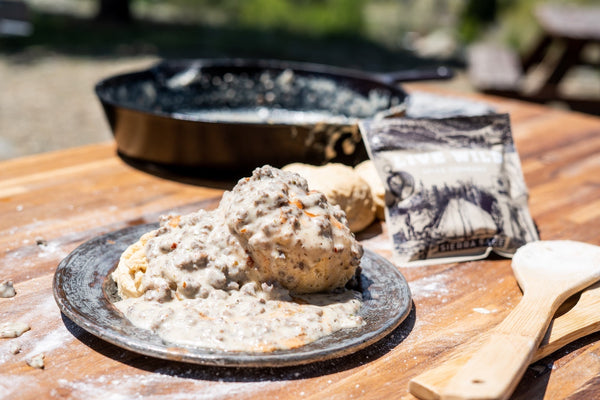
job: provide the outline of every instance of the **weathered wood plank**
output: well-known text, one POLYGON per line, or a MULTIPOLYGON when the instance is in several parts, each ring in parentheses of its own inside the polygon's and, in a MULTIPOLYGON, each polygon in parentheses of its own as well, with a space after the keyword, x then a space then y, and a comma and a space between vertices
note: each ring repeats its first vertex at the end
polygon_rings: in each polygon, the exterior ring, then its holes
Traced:
MULTIPOLYGON (((332 398, 413 398, 408 392, 408 380, 445 359, 455 347, 498 324, 520 300, 521 292, 511 272, 509 259, 495 258, 481 261, 402 269, 411 287, 415 306, 406 322, 390 336, 359 353, 335 360, 305 366, 276 369, 232 369, 197 366, 149 358, 118 348, 87 333, 60 315, 52 297, 51 282, 56 265, 76 246, 97 235, 133 224, 155 221, 161 213, 215 207, 228 183, 194 184, 169 180, 134 169, 116 156, 112 142, 0 162, 0 280, 13 278, 18 295, 11 299, 0 299, 0 321, 26 320, 33 329, 17 339, 0 339, 0 398, 65 398, 78 399, 147 396, 157 398, 332 398), (29 367, 24 359, 42 351, 47 357, 44 371, 29 367), (14 354, 10 351, 13 344, 21 344, 21 353, 14 354)), ((474 94, 473 98, 493 103, 499 112, 509 112, 530 195, 530 209, 544 238, 568 238, 600 244, 600 158, 600 119, 505 99, 474 94)), ((581 398, 599 391, 598 337, 591 335, 529 367, 513 398, 581 398)), ((365 245, 389 257, 390 249, 385 225, 375 225, 359 236, 365 245)), ((411 84, 407 88, 454 94, 426 84, 411 84)))

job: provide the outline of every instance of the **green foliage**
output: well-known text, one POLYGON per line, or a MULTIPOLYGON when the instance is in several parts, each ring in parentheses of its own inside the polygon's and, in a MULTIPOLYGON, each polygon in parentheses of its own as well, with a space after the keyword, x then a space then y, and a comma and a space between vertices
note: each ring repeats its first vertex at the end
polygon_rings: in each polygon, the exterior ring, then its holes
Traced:
POLYGON ((467 0, 463 6, 457 26, 459 36, 463 43, 468 43, 479 40, 485 36, 491 34, 495 40, 510 46, 519 51, 523 51, 532 45, 538 37, 540 32, 534 16, 535 10, 537 6, 547 3, 590 5, 597 4, 598 0, 467 0))
MULTIPOLYGON (((332 34, 359 34, 363 28, 363 8, 367 0, 168 0, 169 4, 177 6, 197 15, 199 19, 210 10, 227 16, 227 22, 242 27, 269 30, 282 30, 288 32, 318 36, 332 34)), ((160 0, 135 0, 149 2, 160 2, 160 0)))
MULTIPOLYGON (((190 54, 202 56, 255 56, 297 59, 326 60, 333 62, 372 64, 375 68, 404 61, 409 53, 399 53, 419 39, 438 31, 460 41, 459 46, 481 40, 490 40, 507 44, 519 51, 526 51, 539 36, 540 31, 533 16, 534 7, 544 2, 597 4, 598 0, 130 0, 134 18, 129 24, 104 25, 69 14, 48 13, 32 5, 32 17, 35 28, 31 37, 0 40, 0 55, 4 51, 15 52, 28 47, 49 48, 78 53, 124 52, 128 54, 137 52, 190 54), (396 52, 398 59, 391 63, 391 58, 396 52)), ((60 0, 66 4, 79 5, 83 3, 96 4, 98 0, 60 0)))
POLYGON ((466 2, 461 14, 460 22, 458 28, 459 36, 463 41, 468 42, 475 40, 485 26, 495 22, 497 15, 498 5, 496 0, 470 0, 466 2))
POLYGON ((296 33, 302 33, 314 35, 345 33, 356 33, 361 31, 363 23, 362 16, 363 0, 247 0, 240 2, 238 13, 238 23, 244 26, 250 26, 265 29, 272 29, 285 30, 296 33))

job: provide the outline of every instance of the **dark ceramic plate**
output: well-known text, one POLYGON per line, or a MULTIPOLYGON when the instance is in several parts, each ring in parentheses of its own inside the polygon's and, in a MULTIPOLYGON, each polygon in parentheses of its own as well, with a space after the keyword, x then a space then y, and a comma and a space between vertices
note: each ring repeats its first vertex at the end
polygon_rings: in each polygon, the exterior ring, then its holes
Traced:
POLYGON ((116 285, 109 276, 115 267, 122 252, 144 233, 156 228, 156 223, 131 227, 97 237, 81 245, 60 263, 55 274, 53 285, 55 299, 62 312, 75 323, 90 333, 120 347, 149 356, 206 365, 266 367, 304 364, 350 354, 375 342, 387 335, 405 319, 411 309, 411 294, 406 280, 393 264, 373 252, 366 250, 361 262, 360 290, 363 294, 364 304, 359 313, 366 322, 362 327, 342 330, 296 349, 266 353, 235 352, 219 351, 195 347, 181 346, 167 343, 150 331, 133 326, 111 303, 116 300, 116 285))

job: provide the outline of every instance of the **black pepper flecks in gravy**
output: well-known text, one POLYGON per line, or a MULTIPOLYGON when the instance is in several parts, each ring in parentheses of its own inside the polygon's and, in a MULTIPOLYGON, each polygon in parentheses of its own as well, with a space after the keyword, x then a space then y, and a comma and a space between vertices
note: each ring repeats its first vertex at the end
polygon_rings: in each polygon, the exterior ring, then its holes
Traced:
POLYGON ((348 228, 344 213, 336 206, 329 205, 322 193, 309 191, 305 179, 296 174, 266 166, 255 170, 251 177, 240 180, 231 192, 226 192, 218 208, 212 211, 201 210, 188 215, 162 217, 159 229, 144 236, 142 245, 138 243, 126 251, 112 277, 117 283, 122 300, 115 304, 131 322, 140 327, 154 331, 167 341, 180 344, 231 351, 265 352, 299 347, 338 330, 362 325, 362 319, 357 315, 362 303, 360 293, 344 289, 344 285, 355 275, 362 253, 362 248, 348 228))

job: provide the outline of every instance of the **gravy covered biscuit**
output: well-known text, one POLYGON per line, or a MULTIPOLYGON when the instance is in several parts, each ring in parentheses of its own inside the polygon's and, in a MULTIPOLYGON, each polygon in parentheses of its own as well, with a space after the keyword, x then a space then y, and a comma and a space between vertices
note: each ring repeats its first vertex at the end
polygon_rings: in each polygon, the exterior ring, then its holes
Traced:
POLYGON ((233 351, 271 351, 298 347, 343 328, 360 326, 363 322, 357 314, 362 304, 360 293, 345 288, 346 284, 355 277, 363 251, 348 227, 344 213, 338 207, 330 205, 322 193, 309 190, 305 179, 297 174, 266 166, 255 170, 251 177, 240 180, 233 190, 225 193, 218 208, 211 211, 202 210, 186 215, 172 215, 161 217, 159 228, 144 235, 124 252, 117 267, 111 276, 117 285, 120 300, 114 304, 134 325, 154 331, 167 342, 233 351))
POLYGON ((276 281, 284 287, 295 292, 305 293, 327 291, 344 286, 354 275, 362 254, 362 249, 346 225, 346 217, 340 209, 329 204, 324 194, 316 191, 309 191, 306 180, 297 174, 270 168, 262 168, 255 171, 252 177, 242 181, 230 192, 224 195, 223 203, 226 209, 230 231, 237 237, 256 264, 251 271, 259 281, 276 281))
POLYGON ((355 172, 353 168, 340 163, 332 163, 321 166, 315 166, 299 163, 293 163, 284 167, 283 170, 295 172, 306 178, 310 189, 316 190, 324 193, 329 202, 339 206, 345 213, 348 221, 348 225, 352 232, 358 232, 366 228, 374 221, 376 209, 369 184, 361 178, 359 174, 355 172))

